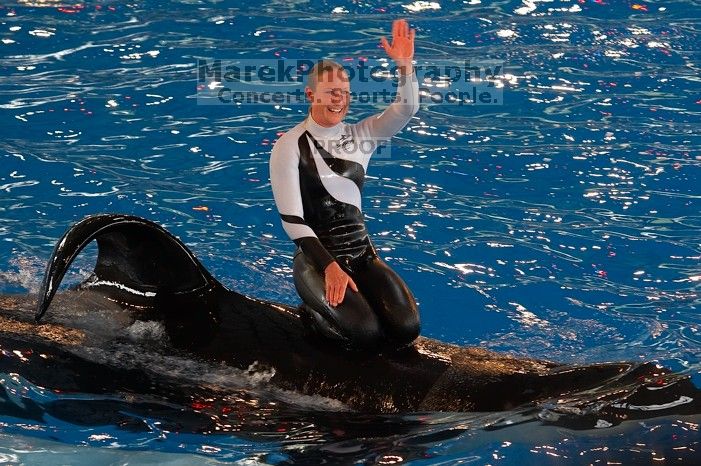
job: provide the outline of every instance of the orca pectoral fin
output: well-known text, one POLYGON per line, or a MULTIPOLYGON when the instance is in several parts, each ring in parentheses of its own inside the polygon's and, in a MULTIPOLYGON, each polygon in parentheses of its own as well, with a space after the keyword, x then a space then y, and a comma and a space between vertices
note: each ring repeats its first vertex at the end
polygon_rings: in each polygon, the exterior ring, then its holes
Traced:
POLYGON ((140 217, 125 215, 103 214, 87 217, 70 228, 58 242, 48 263, 42 284, 35 318, 38 322, 45 313, 70 265, 78 255, 91 241, 96 240, 98 245, 98 256, 93 275, 78 287, 104 289, 109 295, 122 303, 144 305, 155 300, 160 295, 184 295, 221 286, 201 264, 192 253, 182 242, 159 225, 140 217))

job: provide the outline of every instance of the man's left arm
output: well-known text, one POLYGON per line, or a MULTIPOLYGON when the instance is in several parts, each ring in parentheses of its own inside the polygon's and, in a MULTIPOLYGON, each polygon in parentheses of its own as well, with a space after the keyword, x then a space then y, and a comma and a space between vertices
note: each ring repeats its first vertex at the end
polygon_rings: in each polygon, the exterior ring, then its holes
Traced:
POLYGON ((383 36, 381 40, 381 44, 387 53, 396 63, 399 76, 398 78, 397 95, 392 104, 382 113, 368 117, 357 124, 361 132, 368 136, 379 139, 389 139, 402 129, 419 110, 419 94, 418 83, 413 65, 414 45, 415 30, 409 28, 408 23, 404 20, 395 20, 392 29, 393 37, 391 46, 383 36))

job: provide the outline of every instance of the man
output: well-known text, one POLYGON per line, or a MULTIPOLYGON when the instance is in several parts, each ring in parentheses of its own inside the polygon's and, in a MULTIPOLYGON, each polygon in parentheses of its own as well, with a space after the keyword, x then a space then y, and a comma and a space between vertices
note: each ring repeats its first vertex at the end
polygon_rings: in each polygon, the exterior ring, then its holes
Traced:
POLYGON ((393 21, 391 45, 383 36, 380 43, 397 66, 399 76, 398 97, 385 111, 353 125, 342 123, 350 105, 350 82, 342 66, 332 61, 320 61, 310 72, 305 93, 310 103, 309 115, 305 120, 280 137, 273 148, 270 163, 270 175, 275 200, 285 231, 299 247, 294 260, 294 279, 296 288, 304 302, 302 312, 318 332, 329 338, 342 340, 347 347, 374 350, 403 347, 411 343, 419 335, 419 315, 414 298, 402 279, 380 259, 370 241, 361 210, 361 192, 366 169, 371 155, 364 142, 386 141, 403 128, 419 108, 418 85, 412 64, 415 32, 404 20, 393 21))

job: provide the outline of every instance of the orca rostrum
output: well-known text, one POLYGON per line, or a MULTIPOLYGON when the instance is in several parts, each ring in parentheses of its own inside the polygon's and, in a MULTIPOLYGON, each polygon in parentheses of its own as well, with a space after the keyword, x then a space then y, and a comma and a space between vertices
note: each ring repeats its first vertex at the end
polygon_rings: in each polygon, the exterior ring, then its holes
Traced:
MULTIPOLYGON (((242 295, 221 285, 180 240, 155 223, 136 216, 105 214, 87 217, 70 228, 58 242, 47 266, 36 309, 36 322, 21 317, 12 304, 12 297, 0 297, 0 347, 7 341, 35 342, 45 349, 53 346, 63 351, 89 337, 86 329, 72 328, 69 321, 51 322, 51 304, 59 297, 63 307, 78 305, 81 300, 99 298, 120 308, 133 321, 157 321, 165 328, 167 346, 180 354, 245 370, 254 366, 271 370, 270 385, 305 395, 317 395, 336 400, 355 411, 373 413, 444 411, 502 411, 522 406, 544 404, 554 410, 561 405, 565 414, 579 413, 583 420, 595 405, 595 418, 618 424, 623 420, 669 413, 692 414, 700 413, 699 391, 686 375, 677 374, 651 363, 618 362, 583 365, 567 365, 524 357, 516 357, 473 347, 463 347, 420 336, 411 347, 378 353, 347 350, 313 334, 296 307, 242 295), (61 281, 77 255, 92 241, 97 241, 97 261, 92 275, 77 287, 57 294, 61 281)), ((107 390, 116 376, 84 374, 71 382, 70 389, 92 389, 107 390)), ((58 386, 62 383, 59 375, 53 374, 58 386)), ((139 391, 131 384, 129 390, 139 391)))

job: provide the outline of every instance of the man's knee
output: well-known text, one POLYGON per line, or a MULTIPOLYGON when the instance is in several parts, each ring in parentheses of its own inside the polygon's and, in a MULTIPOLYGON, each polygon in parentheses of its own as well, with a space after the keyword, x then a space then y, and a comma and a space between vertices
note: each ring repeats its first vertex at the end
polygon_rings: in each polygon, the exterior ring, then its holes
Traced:
POLYGON ((370 351, 378 349, 382 344, 384 337, 383 331, 378 319, 367 306, 356 302, 355 307, 351 307, 349 302, 339 309, 333 309, 325 305, 319 306, 318 302, 316 306, 303 305, 308 315, 312 317, 309 323, 313 332, 330 340, 337 340, 344 346, 351 349, 365 350, 370 351))
POLYGON ((417 312, 412 312, 400 319, 395 320, 392 324, 388 325, 385 332, 390 343, 399 347, 411 344, 420 334, 420 323, 417 312))
POLYGON ((366 316, 361 320, 351 324, 347 323, 341 331, 344 336, 349 340, 351 347, 364 350, 374 350, 380 347, 384 337, 381 326, 378 320, 374 315, 366 316))

